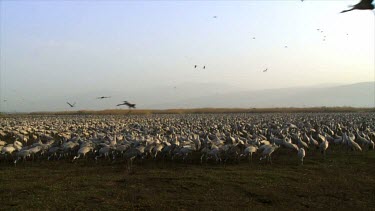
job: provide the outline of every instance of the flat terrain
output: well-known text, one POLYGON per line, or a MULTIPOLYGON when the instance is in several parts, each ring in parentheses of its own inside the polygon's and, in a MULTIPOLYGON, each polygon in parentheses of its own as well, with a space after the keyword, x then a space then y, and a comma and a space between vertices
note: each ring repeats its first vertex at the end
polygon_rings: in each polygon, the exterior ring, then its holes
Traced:
POLYGON ((10 163, 0 162, 0 196, 1 202, 0 209, 64 209, 87 209, 91 210, 114 209, 160 209, 183 210, 206 209, 262 209, 266 208, 277 209, 331 208, 337 210, 342 208, 353 209, 373 209, 375 205, 375 151, 367 151, 360 153, 343 150, 336 148, 329 148, 326 160, 317 152, 307 152, 304 166, 298 165, 297 156, 286 149, 280 149, 274 153, 272 165, 259 161, 258 157, 254 157, 253 163, 243 161, 238 164, 218 164, 212 163, 204 164, 164 161, 137 161, 131 171, 127 170, 124 162, 114 162, 102 160, 96 163, 91 160, 80 160, 74 164, 67 161, 39 161, 20 163, 15 167, 10 163))

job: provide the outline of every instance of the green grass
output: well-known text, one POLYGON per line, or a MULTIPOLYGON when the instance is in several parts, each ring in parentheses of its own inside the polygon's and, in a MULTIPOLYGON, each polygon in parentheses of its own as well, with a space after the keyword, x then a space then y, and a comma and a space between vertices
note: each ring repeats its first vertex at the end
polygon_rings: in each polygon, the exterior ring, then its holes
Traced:
POLYGON ((0 209, 61 209, 65 210, 78 209, 98 210, 107 209, 163 209, 174 210, 185 209, 189 210, 200 209, 231 209, 235 208, 246 209, 302 209, 306 208, 359 209, 369 209, 375 207, 375 151, 370 151, 361 153, 337 151, 328 153, 326 161, 316 152, 308 152, 304 166, 298 165, 296 154, 284 149, 275 152, 273 159, 273 165, 266 164, 256 159, 251 164, 246 161, 236 164, 217 165, 213 163, 203 164, 163 161, 152 161, 136 162, 132 171, 127 171, 124 162, 113 163, 106 161, 96 163, 92 160, 79 160, 76 164, 65 161, 40 161, 20 163, 15 167, 10 163, 0 163, 0 196, 1 202, 0 209))

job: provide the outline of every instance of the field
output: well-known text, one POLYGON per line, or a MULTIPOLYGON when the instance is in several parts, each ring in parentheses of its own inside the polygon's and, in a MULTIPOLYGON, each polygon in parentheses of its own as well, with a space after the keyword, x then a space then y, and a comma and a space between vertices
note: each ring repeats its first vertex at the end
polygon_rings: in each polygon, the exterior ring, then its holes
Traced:
POLYGON ((321 112, 283 113, 223 113, 193 114, 110 115, 95 115, 91 113, 84 115, 6 115, 0 119, 0 188, 1 210, 17 209, 56 210, 86 209, 91 210, 195 210, 264 209, 357 209, 362 210, 375 208, 375 154, 373 141, 375 137, 375 114, 366 110, 358 110, 354 112, 325 112, 321 112), (265 153, 273 148, 272 163, 260 159, 265 153), (298 152, 304 148, 307 152, 302 166, 298 152), (256 147, 252 162, 248 158, 247 149, 256 147), (320 152, 325 143, 329 143, 325 156, 320 152), (134 159, 132 168, 127 164, 134 159))
POLYGON ((143 163, 137 162, 131 172, 126 169, 123 162, 110 163, 110 161, 94 162, 82 160, 76 163, 72 163, 65 161, 37 161, 21 164, 16 167, 4 162, 0 164, 0 187, 1 209, 7 210, 12 209, 92 209, 96 210, 109 209, 166 209, 177 210, 210 209, 231 209, 235 208, 248 209, 280 208, 287 209, 321 208, 342 209, 370 209, 375 207, 375 151, 369 151, 362 153, 335 151, 334 149, 329 152, 325 161, 318 155, 310 157, 308 152, 303 166, 297 164, 297 160, 286 155, 283 149, 275 153, 273 165, 266 164, 256 159, 251 164, 244 161, 239 164, 232 164, 222 165, 211 163, 201 165, 193 163, 173 162, 160 162, 148 161, 143 163))

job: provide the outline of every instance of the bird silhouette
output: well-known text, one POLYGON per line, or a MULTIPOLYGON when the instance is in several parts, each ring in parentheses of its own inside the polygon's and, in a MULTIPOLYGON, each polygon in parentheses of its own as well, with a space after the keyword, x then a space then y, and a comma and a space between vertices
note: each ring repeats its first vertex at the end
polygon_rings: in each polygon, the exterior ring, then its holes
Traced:
POLYGON ((194 65, 194 68, 197 68, 197 65, 194 65))
POLYGON ((117 104, 117 106, 126 105, 127 105, 129 109, 134 108, 135 110, 136 106, 135 108, 136 104, 129 103, 128 101, 123 101, 123 103, 121 104, 117 104))
POLYGON ((264 71, 263 69, 263 72, 267 72, 268 70, 268 69, 267 67, 264 71))
POLYGON ((102 97, 98 97, 95 99, 100 99, 111 98, 111 96, 100 96, 102 97))
POLYGON ((72 104, 68 102, 65 102, 71 107, 75 107, 76 102, 75 102, 72 104))
POLYGON ((353 5, 351 9, 341 11, 340 13, 343 13, 348 12, 354 10, 372 10, 374 9, 374 5, 372 5, 373 0, 361 0, 358 4, 354 5, 353 5))
POLYGON ((203 66, 203 69, 205 69, 205 66, 203 66))
POLYGON ((213 16, 213 18, 217 18, 217 16, 213 16))

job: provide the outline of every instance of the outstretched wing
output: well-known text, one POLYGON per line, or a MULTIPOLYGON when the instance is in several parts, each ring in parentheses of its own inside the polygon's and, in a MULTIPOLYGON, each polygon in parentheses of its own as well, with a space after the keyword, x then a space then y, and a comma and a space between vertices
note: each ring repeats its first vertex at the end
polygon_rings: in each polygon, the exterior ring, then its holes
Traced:
POLYGON ((69 106, 73 107, 75 105, 73 105, 68 102, 66 102, 69 106))

